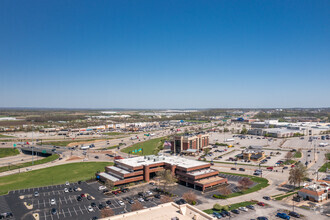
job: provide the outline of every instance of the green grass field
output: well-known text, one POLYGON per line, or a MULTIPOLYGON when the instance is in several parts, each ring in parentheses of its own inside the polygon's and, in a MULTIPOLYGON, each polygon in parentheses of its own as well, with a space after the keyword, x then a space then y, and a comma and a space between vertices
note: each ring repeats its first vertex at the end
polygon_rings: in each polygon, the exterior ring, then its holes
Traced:
POLYGON ((319 167, 321 168, 317 171, 322 172, 326 172, 327 167, 329 170, 330 168, 330 162, 326 162, 328 163, 324 163, 322 167, 319 167))
POLYGON ((133 155, 148 155, 155 154, 155 150, 163 141, 167 139, 167 137, 160 137, 162 138, 157 138, 142 142, 134 144, 133 146, 126 148, 122 149, 121 151, 125 153, 128 153, 133 150, 137 150, 141 148, 143 149, 143 152, 140 152, 132 154, 133 155))
POLYGON ((10 156, 14 156, 19 154, 19 151, 15 148, 0 148, 0 158, 2 158, 10 156))
POLYGON ((104 167, 108 165, 114 164, 110 162, 81 162, 79 163, 74 163, 56 166, 33 171, 1 177, 0 178, 0 195, 8 193, 8 191, 27 188, 37 187, 50 185, 61 184, 65 183, 67 181, 71 182, 75 182, 81 180, 87 180, 95 177, 95 173, 98 171, 104 171, 104 167))
POLYGON ((292 195, 297 194, 297 192, 290 192, 292 193, 288 193, 281 196, 276 197, 275 200, 281 200, 292 195))
POLYGON ((4 135, 0 134, 0 138, 14 138, 14 136, 12 136, 4 135))
POLYGON ((294 158, 301 158, 302 157, 302 153, 298 151, 296 153, 295 151, 294 158))
POLYGON ((105 133, 101 133, 104 135, 112 136, 121 135, 125 135, 125 133, 117 132, 109 132, 105 133))
POLYGON ((265 187, 269 186, 268 181, 267 179, 259 177, 242 174, 231 173, 221 172, 219 172, 224 174, 235 175, 245 177, 247 177, 251 179, 254 182, 258 183, 258 184, 248 189, 244 190, 240 192, 235 192, 228 195, 224 196, 224 198, 230 198, 247 194, 260 190, 265 187))
POLYGON ((50 156, 49 156, 43 159, 34 161, 33 165, 32 162, 33 161, 22 163, 17 164, 13 165, 5 166, 0 167, 0 172, 3 172, 16 169, 29 167, 32 166, 47 163, 58 159, 59 157, 59 155, 55 154, 50 156))

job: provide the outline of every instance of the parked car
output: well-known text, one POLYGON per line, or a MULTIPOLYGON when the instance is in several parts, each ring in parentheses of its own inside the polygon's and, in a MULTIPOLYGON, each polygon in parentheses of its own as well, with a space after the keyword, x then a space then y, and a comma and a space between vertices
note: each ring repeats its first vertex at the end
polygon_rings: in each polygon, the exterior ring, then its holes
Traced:
POLYGON ((69 192, 68 188, 65 188, 64 191, 65 193, 69 192))
POLYGON ((213 216, 218 219, 221 219, 222 217, 219 213, 215 212, 213 212, 213 216))
POLYGON ((268 218, 266 217, 261 216, 263 217, 257 217, 257 220, 268 220, 268 218))
POLYGON ((56 205, 56 200, 55 199, 51 199, 50 205, 51 204, 52 205, 56 205))
POLYGON ((96 207, 96 203, 92 202, 91 205, 92 207, 96 207))
POLYGON ((105 208, 103 204, 100 203, 98 206, 99 209, 101 210, 105 208))
POLYGON ((255 210, 255 207, 252 205, 247 205, 246 208, 253 210, 255 210))
POLYGON ((77 201, 82 201, 82 197, 81 196, 77 196, 77 201))
POLYGON ((51 211, 52 216, 53 215, 57 214, 57 212, 56 208, 52 208, 51 211))
POLYGON ((156 198, 159 199, 161 198, 161 195, 159 194, 157 194, 153 196, 156 198))
POLYGON ((281 217, 279 218, 290 220, 290 216, 285 213, 278 213, 277 212, 276 217, 281 217))
POLYGON ((240 212, 236 209, 230 211, 233 212, 235 214, 240 214, 240 212))
POLYGON ((231 168, 231 170, 238 170, 235 168, 231 168))
POLYGON ((245 169, 243 168, 239 168, 239 171, 245 171, 245 169))
POLYGON ((268 196, 264 196, 263 199, 268 200, 272 199, 268 196))
POLYGON ((98 190, 101 190, 99 191, 106 189, 108 187, 104 186, 99 186, 98 190))
POLYGON ((88 206, 88 210, 89 212, 93 212, 95 210, 91 207, 93 206, 88 206))
POLYGON ((123 201, 119 200, 118 203, 122 206, 124 206, 125 205, 123 201))
POLYGON ((106 204, 111 205, 111 201, 109 199, 108 201, 107 199, 106 204))
POLYGON ((36 191, 34 194, 35 197, 38 197, 39 195, 40 194, 36 191))
POLYGON ((187 203, 184 199, 180 199, 175 202, 175 203, 179 205, 186 204, 187 203))
POLYGON ((300 215, 296 212, 289 212, 289 215, 295 217, 296 218, 300 218, 300 215))
POLYGON ((265 203, 261 202, 258 202, 257 205, 261 206, 265 206, 265 203))
POLYGON ((237 209, 247 212, 249 210, 245 207, 240 207, 237 209))
POLYGON ((273 170, 273 167, 267 167, 267 170, 273 170))

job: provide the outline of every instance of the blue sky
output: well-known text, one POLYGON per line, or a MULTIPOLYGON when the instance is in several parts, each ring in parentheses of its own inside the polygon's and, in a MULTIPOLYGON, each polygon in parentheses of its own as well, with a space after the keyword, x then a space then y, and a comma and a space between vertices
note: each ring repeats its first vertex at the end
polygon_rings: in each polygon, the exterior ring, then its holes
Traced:
POLYGON ((260 1, 244 0, 193 1, 142 1, 111 0, 97 1, 67 0, 47 1, 41 0, 27 1, 1 0, 0 8, 0 107, 128 108, 181 108, 274 107, 330 107, 330 1, 322 0, 260 1))

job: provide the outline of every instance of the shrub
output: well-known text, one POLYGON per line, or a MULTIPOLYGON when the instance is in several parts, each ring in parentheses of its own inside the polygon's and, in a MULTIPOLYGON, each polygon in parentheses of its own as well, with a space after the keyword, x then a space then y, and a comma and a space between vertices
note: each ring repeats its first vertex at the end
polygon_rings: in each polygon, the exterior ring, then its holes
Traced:
POLYGON ((229 211, 229 207, 226 205, 222 207, 222 210, 229 211))
POLYGON ((192 205, 196 205, 196 201, 192 201, 191 204, 192 205))
POLYGON ((216 203, 215 205, 214 203, 213 209, 219 211, 223 208, 222 207, 220 204, 216 203))
POLYGON ((213 197, 219 199, 226 199, 227 197, 226 196, 214 194, 213 197))

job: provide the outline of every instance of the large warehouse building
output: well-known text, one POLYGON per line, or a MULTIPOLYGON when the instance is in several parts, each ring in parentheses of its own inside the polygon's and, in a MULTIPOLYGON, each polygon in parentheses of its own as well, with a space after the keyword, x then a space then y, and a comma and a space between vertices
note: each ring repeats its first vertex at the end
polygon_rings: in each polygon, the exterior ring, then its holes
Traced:
POLYGON ((106 172, 96 174, 101 181, 111 180, 115 186, 128 184, 128 183, 141 181, 143 180, 149 182, 150 178, 156 176, 156 172, 166 169, 171 170, 172 174, 176 175, 180 184, 192 187, 195 189, 203 191, 227 183, 227 179, 218 176, 218 171, 211 168, 210 163, 192 160, 176 156, 158 156, 150 155, 117 160, 115 160, 115 165, 105 167, 106 172))

